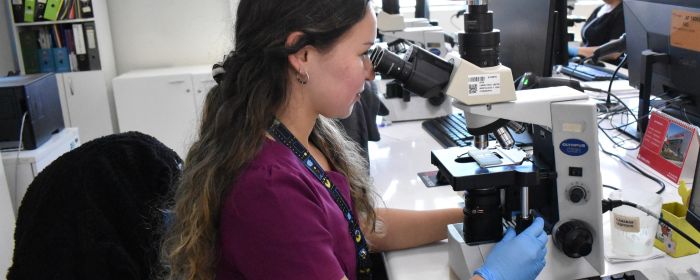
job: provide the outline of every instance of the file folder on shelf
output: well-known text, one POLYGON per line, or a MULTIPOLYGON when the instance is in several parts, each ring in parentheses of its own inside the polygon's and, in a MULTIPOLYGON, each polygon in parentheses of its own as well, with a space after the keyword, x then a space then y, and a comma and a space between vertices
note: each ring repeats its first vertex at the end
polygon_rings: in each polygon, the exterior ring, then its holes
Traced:
POLYGON ((96 37, 95 26, 95 22, 87 22, 83 24, 85 36, 87 53, 89 65, 89 70, 100 70, 101 66, 98 47, 96 37))
POLYGON ((63 0, 48 0, 46 6, 46 8, 44 14, 44 19, 54 21, 58 19, 59 11, 60 11, 63 0))
POLYGON ((79 0, 79 2, 78 2, 81 18, 92 18, 94 14, 93 15, 92 6, 92 1, 90 0, 79 0))
POLYGON ((23 30, 19 32, 20 47, 21 47, 22 55, 23 63, 24 61, 25 74, 39 73, 40 70, 39 59, 38 31, 29 29, 31 30, 23 30))
POLYGON ((69 19, 69 14, 75 0, 62 0, 62 4, 59 9, 57 20, 68 19, 69 19))
POLYGON ((13 19, 15 23, 19 23, 23 22, 24 18, 24 4, 23 0, 11 0, 12 2, 13 19))
POLYGON ((43 73, 56 72, 55 64, 54 59, 54 55, 51 48, 43 48, 39 50, 40 71, 43 73))
POLYGON ((68 49, 64 47, 62 48, 53 48, 52 51, 54 56, 55 64, 55 72, 69 72, 71 71, 68 50, 68 49))
POLYGON ((35 4, 36 4, 35 0, 24 0, 24 22, 34 22, 35 4))
POLYGON ((90 70, 90 66, 89 62, 86 48, 85 43, 84 33, 82 24, 73 24, 72 27, 73 35, 75 43, 75 51, 77 58, 78 66, 78 70, 83 71, 90 70))
POLYGON ((47 0, 35 0, 35 7, 34 20, 37 21, 43 21, 44 19, 44 14, 47 4, 47 0))

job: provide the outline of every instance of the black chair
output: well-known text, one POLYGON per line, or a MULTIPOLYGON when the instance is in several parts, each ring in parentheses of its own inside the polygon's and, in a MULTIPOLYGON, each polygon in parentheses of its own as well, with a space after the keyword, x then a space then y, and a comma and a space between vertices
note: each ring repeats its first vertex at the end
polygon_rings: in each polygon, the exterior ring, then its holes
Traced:
POLYGON ((159 248, 164 218, 163 207, 172 198, 172 188, 180 176, 182 162, 176 153, 151 136, 135 132, 107 136, 91 141, 63 155, 43 170, 30 185, 18 211, 15 235, 15 248, 12 265, 6 279, 153 279, 160 273, 159 248))

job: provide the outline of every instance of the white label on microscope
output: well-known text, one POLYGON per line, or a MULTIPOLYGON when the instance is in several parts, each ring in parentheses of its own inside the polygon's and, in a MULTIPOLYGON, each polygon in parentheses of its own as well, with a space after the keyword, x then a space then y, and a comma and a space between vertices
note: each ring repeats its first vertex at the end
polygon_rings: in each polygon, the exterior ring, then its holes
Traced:
POLYGON ((496 95, 500 94, 500 76, 497 74, 485 74, 481 75, 468 75, 468 96, 492 95, 496 95))

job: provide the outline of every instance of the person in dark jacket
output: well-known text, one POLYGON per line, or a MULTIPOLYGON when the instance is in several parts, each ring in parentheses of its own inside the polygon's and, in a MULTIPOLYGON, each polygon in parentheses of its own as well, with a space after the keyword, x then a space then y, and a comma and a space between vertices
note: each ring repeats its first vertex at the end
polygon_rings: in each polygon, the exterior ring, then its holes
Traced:
POLYGON ((594 51, 600 46, 612 40, 619 38, 625 31, 623 8, 623 0, 604 0, 605 3, 594 10, 586 21, 581 31, 582 43, 577 47, 569 46, 569 55, 572 57, 576 56, 587 57, 591 57, 594 51))

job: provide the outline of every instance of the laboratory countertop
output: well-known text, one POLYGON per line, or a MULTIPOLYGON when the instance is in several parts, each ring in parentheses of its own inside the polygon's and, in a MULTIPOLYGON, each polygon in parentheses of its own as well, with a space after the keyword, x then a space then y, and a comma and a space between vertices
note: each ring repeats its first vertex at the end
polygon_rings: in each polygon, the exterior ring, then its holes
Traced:
MULTIPOLYGON (((454 191, 448 186, 427 188, 417 176, 418 172, 438 170, 430 162, 430 150, 443 148, 429 134, 422 129, 420 120, 419 121, 397 122, 380 128, 381 140, 377 142, 370 142, 369 149, 371 174, 373 178, 376 192, 386 207, 417 210, 426 210, 458 207, 463 200, 463 194, 454 191)), ((389 280, 459 279, 450 270, 448 263, 447 240, 416 248, 387 252, 383 253, 389 280)), ((649 279, 670 279, 668 271, 682 272, 690 268, 700 271, 700 253, 676 259, 664 254, 661 258, 643 261, 620 263, 605 262, 605 275, 640 269, 649 279)), ((659 185, 626 167, 616 159, 600 152, 600 166, 603 184, 620 188, 631 187, 647 191, 655 191, 659 189, 659 185)), ((629 159, 635 159, 635 152, 613 147, 607 138, 599 135, 602 148, 629 159)), ((664 202, 681 201, 674 183, 666 181, 666 190, 661 194, 664 202)), ((606 249, 610 244, 610 229, 609 214, 604 214, 603 223, 606 249)), ((603 188, 603 197, 608 197, 612 190, 603 188)))

